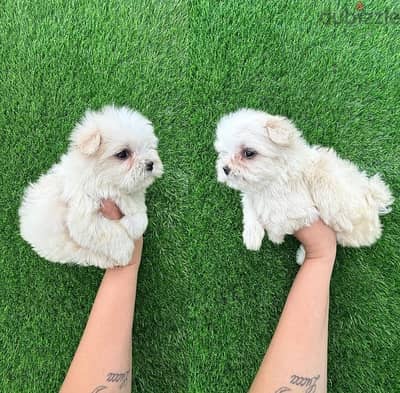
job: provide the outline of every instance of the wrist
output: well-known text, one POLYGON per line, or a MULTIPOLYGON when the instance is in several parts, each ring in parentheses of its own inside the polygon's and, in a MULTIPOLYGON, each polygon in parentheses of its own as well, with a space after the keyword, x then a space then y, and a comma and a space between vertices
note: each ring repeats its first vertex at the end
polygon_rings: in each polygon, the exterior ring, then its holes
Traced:
POLYGON ((138 271, 140 266, 140 261, 138 261, 133 258, 132 258, 130 262, 127 265, 123 266, 116 266, 106 269, 106 271, 121 272, 127 272, 138 271))
POLYGON ((306 265, 320 266, 324 267, 333 268, 335 260, 336 254, 335 252, 328 252, 318 256, 310 256, 306 255, 303 265, 308 264, 306 265))
POLYGON ((305 259, 317 259, 334 260, 336 256, 336 242, 321 242, 319 243, 305 246, 306 255, 305 259))

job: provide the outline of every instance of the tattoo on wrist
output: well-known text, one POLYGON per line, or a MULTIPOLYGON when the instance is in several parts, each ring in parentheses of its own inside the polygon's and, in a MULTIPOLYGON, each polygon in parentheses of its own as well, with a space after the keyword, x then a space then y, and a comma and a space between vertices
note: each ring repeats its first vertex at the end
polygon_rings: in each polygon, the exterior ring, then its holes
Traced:
MULTIPOLYGON (((115 373, 111 372, 107 374, 106 378, 106 382, 119 384, 119 389, 121 389, 125 386, 129 379, 129 376, 130 370, 125 371, 127 372, 119 373, 115 373)), ((109 388, 107 387, 109 386, 104 385, 99 385, 90 393, 99 393, 109 388)))
MULTIPOLYGON (((315 393, 317 388, 317 383, 320 377, 320 375, 315 376, 311 377, 305 377, 296 375, 292 375, 289 380, 290 384, 300 387, 304 389, 304 393, 315 393)), ((286 386, 283 386, 274 392, 277 393, 282 393, 289 392, 293 390, 286 386)))
POLYGON ((107 387, 103 385, 100 385, 96 387, 91 393, 98 393, 106 389, 107 389, 107 387))
POLYGON ((123 386, 127 383, 129 375, 129 370, 125 371, 127 372, 121 373, 108 373, 107 376, 106 381, 108 382, 115 383, 119 383, 119 387, 121 390, 123 386))
POLYGON ((321 375, 319 375, 312 377, 305 377, 294 375, 293 374, 290 378, 290 383, 294 385, 302 387, 305 389, 305 393, 313 393, 316 391, 317 387, 317 381, 319 380, 320 376, 321 375))

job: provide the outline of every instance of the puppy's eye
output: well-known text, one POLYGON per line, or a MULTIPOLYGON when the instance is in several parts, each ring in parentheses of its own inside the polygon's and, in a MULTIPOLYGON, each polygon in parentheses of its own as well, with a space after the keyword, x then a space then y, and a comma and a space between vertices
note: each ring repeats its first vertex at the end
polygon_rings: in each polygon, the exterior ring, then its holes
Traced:
POLYGON ((130 151, 127 149, 125 149, 119 152, 120 153, 115 154, 115 158, 116 157, 121 160, 126 160, 130 155, 130 151))
POLYGON ((245 149, 242 151, 243 157, 248 159, 252 158, 257 155, 257 152, 255 150, 249 149, 245 149))

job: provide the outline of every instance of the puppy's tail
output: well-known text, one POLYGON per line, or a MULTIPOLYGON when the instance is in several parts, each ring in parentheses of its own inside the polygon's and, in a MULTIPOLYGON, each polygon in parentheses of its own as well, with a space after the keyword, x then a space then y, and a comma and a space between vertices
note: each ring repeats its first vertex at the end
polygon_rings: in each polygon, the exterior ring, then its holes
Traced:
POLYGON ((394 199, 388 186, 384 183, 379 174, 376 174, 369 179, 369 196, 373 202, 378 208, 380 215, 388 214, 391 210, 391 206, 394 201, 394 199))

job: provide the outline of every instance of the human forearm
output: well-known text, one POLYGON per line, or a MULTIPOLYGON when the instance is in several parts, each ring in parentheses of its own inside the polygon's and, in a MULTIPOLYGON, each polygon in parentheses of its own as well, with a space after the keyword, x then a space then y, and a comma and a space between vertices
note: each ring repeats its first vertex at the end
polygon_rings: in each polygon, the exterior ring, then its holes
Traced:
POLYGON ((299 271, 291 289, 274 336, 258 373, 250 390, 251 393, 288 392, 296 392, 300 384, 309 388, 308 393, 325 392, 326 380, 327 325, 328 321, 329 291, 329 283, 333 265, 333 260, 322 259, 306 260, 299 271))
POLYGON ((65 393, 88 392, 98 392, 102 391, 127 393, 131 391, 131 378, 132 328, 137 279, 141 247, 135 247, 135 251, 132 264, 122 268, 109 269, 105 273, 94 303, 82 338, 60 392, 65 393))
POLYGON ((314 260, 306 260, 300 269, 289 293, 281 318, 274 336, 273 343, 276 338, 283 336, 287 338, 280 348, 287 348, 292 350, 292 355, 301 352, 306 352, 312 345, 320 343, 321 337, 326 334, 326 322, 328 318, 329 294, 329 286, 331 274, 333 266, 333 260, 324 259, 314 260))
MULTIPOLYGON (((308 238, 302 238, 308 249, 307 256, 294 281, 273 338, 257 375, 250 390, 251 393, 272 393, 295 392, 318 393, 326 392, 328 319, 329 307, 329 286, 335 258, 335 241, 333 237, 320 247, 318 242, 317 247, 313 244, 308 244, 308 238)), ((322 234, 328 230, 320 223, 316 223, 314 227, 309 229, 314 234, 320 230, 322 234)))

